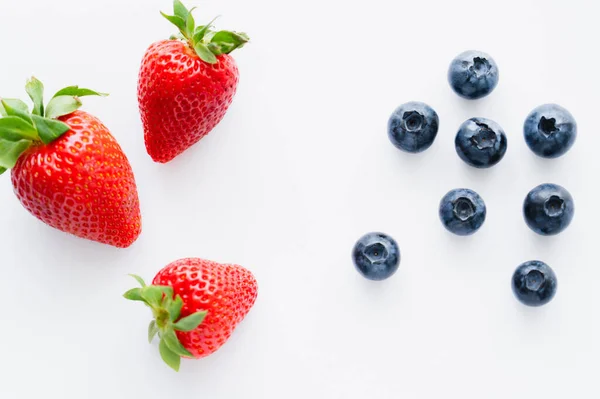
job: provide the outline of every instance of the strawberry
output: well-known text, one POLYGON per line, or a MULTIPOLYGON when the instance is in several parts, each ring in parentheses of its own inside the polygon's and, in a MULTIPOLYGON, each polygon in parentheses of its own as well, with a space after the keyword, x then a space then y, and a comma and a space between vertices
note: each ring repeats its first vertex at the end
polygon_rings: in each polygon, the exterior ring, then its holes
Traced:
POLYGON ((229 54, 237 48, 241 48, 249 39, 246 34, 227 31, 215 31, 211 29, 213 20, 209 24, 196 27, 192 13, 178 0, 174 0, 174 15, 161 14, 179 28, 180 35, 152 44, 145 53, 139 74, 138 87, 138 99, 147 151, 154 161, 162 163, 168 162, 197 142, 208 133, 222 120, 235 94, 238 81, 238 71, 235 61, 229 54))
POLYGON ((150 343, 158 333, 160 339, 159 350, 162 358, 169 366, 178 371, 181 357, 200 358, 210 355, 221 347, 229 338, 237 325, 241 322, 255 302, 257 295, 257 283, 252 273, 240 266, 213 262, 196 258, 189 258, 176 261, 163 268, 154 278, 152 285, 147 286, 139 276, 131 275, 141 284, 141 288, 134 288, 123 294, 126 299, 144 302, 152 311, 154 318, 149 325, 148 336, 150 343))
POLYGON ((43 101, 43 85, 38 79, 31 78, 25 88, 34 103, 31 113, 24 102, 14 99, 2 99, 0 109, 0 174, 12 167, 12 182, 16 196, 26 209, 43 222, 62 231, 87 239, 119 247, 129 247, 141 233, 141 219, 135 179, 129 162, 118 144, 105 126, 95 117, 85 112, 76 110, 82 105, 79 97, 91 95, 104 95, 92 90, 71 86, 58 91, 44 108, 43 101))

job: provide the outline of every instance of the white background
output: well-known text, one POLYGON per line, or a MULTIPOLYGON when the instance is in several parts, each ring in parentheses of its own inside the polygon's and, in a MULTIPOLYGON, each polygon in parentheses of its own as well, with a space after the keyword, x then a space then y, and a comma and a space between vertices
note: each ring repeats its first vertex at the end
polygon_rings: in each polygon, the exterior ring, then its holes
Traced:
POLYGON ((131 249, 121 250, 72 237, 43 225, 25 211, 14 197, 8 173, 0 178, 0 222, 2 227, 0 277, 4 305, 0 319, 0 399, 102 399, 175 397, 220 399, 391 398, 598 398, 599 319, 598 210, 600 67, 597 1, 530 0, 510 1, 366 1, 319 0, 187 1, 187 6, 198 5, 197 22, 223 15, 216 26, 249 32, 253 42, 235 54, 242 74, 238 94, 225 119, 207 138, 167 165, 154 164, 145 151, 136 100, 138 65, 147 46, 175 31, 157 11, 171 11, 169 0, 41 0, 20 2, 0 0, 0 95, 25 98, 24 80, 34 73, 51 92, 72 83, 111 93, 107 99, 85 98, 84 109, 99 116, 121 143, 136 173, 143 214, 143 234, 131 249), (135 282, 125 274, 135 271, 150 280, 161 267, 178 258, 193 256, 242 264, 254 272, 260 284, 258 302, 228 343, 212 357, 184 362, 178 375, 161 362, 156 346, 146 343, 147 309, 120 297, 135 282), (579 123, 579 140, 565 157, 551 162, 534 157, 523 141, 522 122, 530 110, 545 102, 557 102, 571 111, 579 123), (522 200, 530 189, 544 181, 564 185, 576 199, 575 222, 559 237, 541 237, 528 230, 521 215, 522 200), (410 100, 426 101, 439 113, 441 124, 437 140, 427 152, 416 156, 399 152, 387 141, 386 120, 397 105, 410 100), (473 115, 495 119, 508 133, 508 151, 503 161, 491 170, 470 169, 456 155, 453 142, 458 124, 473 115), (500 67, 500 83, 491 96, 473 103, 458 98, 447 85, 446 70, 453 56, 469 48, 490 52, 500 67), (363 232, 384 231, 398 240, 403 256, 398 274, 383 283, 369 282, 354 271, 350 256, 352 246, 363 232), (448 189, 469 187, 481 193, 488 207, 487 221, 476 235, 462 239, 446 232, 437 218, 438 202, 448 189), (559 279, 557 297, 545 308, 525 308, 513 298, 509 280, 517 264, 538 258, 552 265, 559 279))

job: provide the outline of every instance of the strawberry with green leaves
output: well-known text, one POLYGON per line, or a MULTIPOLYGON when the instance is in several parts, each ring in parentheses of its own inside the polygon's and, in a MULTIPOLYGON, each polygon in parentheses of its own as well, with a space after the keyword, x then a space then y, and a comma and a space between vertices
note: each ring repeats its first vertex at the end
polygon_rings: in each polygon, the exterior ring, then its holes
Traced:
POLYGON ((178 371, 180 366, 181 357, 190 358, 200 358, 210 355, 221 347, 229 338, 236 327, 245 317, 255 302, 257 295, 257 283, 251 272, 240 266, 213 262, 196 258, 187 258, 173 262, 161 270, 154 278, 152 285, 147 285, 139 276, 133 276, 140 283, 141 287, 132 289, 123 294, 126 299, 142 302, 151 309, 153 317, 148 330, 148 338, 151 343, 157 334, 160 338, 159 351, 162 358, 169 366, 178 371))
POLYGON ((154 161, 162 163, 168 162, 197 142, 208 133, 221 121, 232 101, 237 87, 239 75, 235 61, 229 54, 236 49, 242 47, 249 39, 246 34, 223 30, 217 31, 212 29, 212 21, 205 25, 196 26, 192 11, 187 9, 179 0, 174 0, 174 8, 173 15, 161 14, 179 29, 179 34, 168 40, 161 40, 151 45, 145 53, 139 74, 138 87, 138 101, 144 129, 144 135, 147 151, 154 161))
POLYGON ((119 247, 129 247, 141 233, 141 218, 136 184, 131 167, 121 148, 105 126, 94 116, 78 110, 82 104, 80 97, 103 94, 88 89, 71 86, 58 91, 45 107, 43 100, 44 87, 39 80, 32 78, 26 83, 26 90, 33 103, 32 111, 22 100, 3 98, 0 104, 0 175, 10 169, 15 194, 23 206, 36 217, 48 225, 79 237, 119 247))

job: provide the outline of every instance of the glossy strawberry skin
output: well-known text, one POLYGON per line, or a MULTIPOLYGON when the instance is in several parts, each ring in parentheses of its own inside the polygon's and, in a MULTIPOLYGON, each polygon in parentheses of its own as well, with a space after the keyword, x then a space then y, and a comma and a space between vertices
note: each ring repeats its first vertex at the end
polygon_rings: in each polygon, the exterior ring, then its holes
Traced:
POLYGON ((136 184, 131 167, 121 148, 105 126, 95 117, 83 111, 76 111, 59 119, 72 128, 51 144, 32 147, 20 157, 12 171, 12 182, 16 196, 27 210, 43 222, 62 231, 87 239, 119 247, 128 247, 136 240, 141 231, 141 219, 136 184))
POLYGON ((188 44, 178 40, 166 40, 153 43, 145 53, 140 70, 138 84, 138 101, 144 129, 144 135, 147 151, 154 161, 162 163, 168 162, 197 142, 214 128, 223 118, 234 97, 239 77, 238 69, 233 58, 226 54, 217 57, 218 62, 211 65, 201 60, 188 44))
POLYGON ((257 295, 257 283, 252 273, 240 266, 235 265, 223 264, 196 258, 188 258, 176 261, 163 268, 154 278, 153 285, 169 286, 173 287, 174 294, 182 297, 184 304, 181 313, 182 318, 199 311, 207 311, 207 315, 203 322, 194 330, 190 332, 176 332, 181 343, 196 359, 207 356, 219 349, 229 338, 237 325, 243 320, 255 302, 257 295))

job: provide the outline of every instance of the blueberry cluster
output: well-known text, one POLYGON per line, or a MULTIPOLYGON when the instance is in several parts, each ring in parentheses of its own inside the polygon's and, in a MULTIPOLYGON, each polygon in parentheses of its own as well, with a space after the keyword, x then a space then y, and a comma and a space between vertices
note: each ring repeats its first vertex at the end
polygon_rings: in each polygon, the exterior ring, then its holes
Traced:
MULTIPOLYGON (((546 158, 556 158, 565 154, 574 144, 577 134, 577 125, 573 116, 564 108, 555 104, 544 104, 534 109, 526 118, 523 129, 526 144, 536 155, 546 158)), ((490 168, 502 160, 507 150, 507 136, 499 124, 487 118, 474 117, 461 124, 455 138, 455 148, 458 155, 465 163, 476 168, 490 168)), ((526 223, 534 232, 545 236, 559 234, 571 223, 574 213, 574 200, 565 188, 555 184, 542 184, 532 189, 525 198, 523 212, 526 223)), ((398 107, 388 120, 388 136, 393 145, 404 152, 413 153, 423 152, 433 144, 439 130, 439 117, 433 108, 423 102, 408 102, 398 107)), ((451 87, 460 96, 469 100, 479 99, 491 93, 498 84, 499 72, 497 64, 488 54, 477 51, 468 51, 458 55, 450 64, 448 78, 451 87)), ((448 231, 461 236, 473 235, 485 222, 487 210, 484 200, 475 191, 464 188, 449 191, 442 199, 439 206, 439 218, 448 231)), ((400 263, 400 251, 395 240, 384 233, 369 233, 361 238, 356 244, 352 253, 355 266, 362 275, 371 280, 383 280, 395 273, 400 263)), ((514 273, 512 281, 513 292, 519 301, 530 306, 540 306, 550 301, 555 294, 557 283, 555 274, 548 265, 540 261, 529 261, 519 266, 514 273)))

